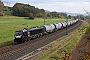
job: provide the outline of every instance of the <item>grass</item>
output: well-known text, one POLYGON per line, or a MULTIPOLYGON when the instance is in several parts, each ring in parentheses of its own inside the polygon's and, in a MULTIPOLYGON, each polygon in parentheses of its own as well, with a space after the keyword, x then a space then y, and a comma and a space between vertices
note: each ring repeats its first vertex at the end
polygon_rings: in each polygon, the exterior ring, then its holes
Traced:
POLYGON ((83 22, 85 23, 79 28, 73 32, 66 36, 61 39, 55 41, 49 45, 44 48, 47 48, 47 51, 46 51, 42 54, 34 59, 37 60, 63 60, 62 57, 65 57, 65 52, 69 53, 73 52, 72 51, 80 40, 82 36, 83 36, 86 31, 86 27, 85 29, 86 25, 88 28, 88 23, 87 22, 83 22), (66 44, 66 42, 67 42, 67 43, 66 44))
MULTIPOLYGON (((11 16, 4 16, 2 17, 1 15, 0 20, 0 43, 8 42, 9 41, 13 41, 14 37, 14 34, 16 30, 22 30, 23 28, 27 28, 27 24, 28 26, 28 28, 36 26, 40 26, 44 25, 44 19, 40 18, 36 18, 33 20, 29 20, 25 17, 21 17, 11 16)), ((61 22, 65 21, 65 19, 46 19, 45 22, 45 24, 50 24, 54 23, 61 22)))

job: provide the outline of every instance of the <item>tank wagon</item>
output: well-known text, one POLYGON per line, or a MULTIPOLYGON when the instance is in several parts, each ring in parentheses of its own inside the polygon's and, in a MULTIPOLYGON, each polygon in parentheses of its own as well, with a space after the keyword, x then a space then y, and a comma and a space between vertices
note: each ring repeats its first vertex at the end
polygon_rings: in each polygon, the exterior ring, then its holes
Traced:
POLYGON ((55 31, 57 31, 61 29, 63 25, 61 24, 63 23, 56 23, 54 24, 55 28, 55 31))

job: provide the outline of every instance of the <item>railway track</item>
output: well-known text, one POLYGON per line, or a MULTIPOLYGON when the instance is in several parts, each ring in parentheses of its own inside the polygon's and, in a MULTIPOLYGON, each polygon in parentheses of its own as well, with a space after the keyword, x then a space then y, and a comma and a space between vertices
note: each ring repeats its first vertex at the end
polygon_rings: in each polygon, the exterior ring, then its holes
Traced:
POLYGON ((18 58, 31 52, 43 46, 48 44, 53 41, 61 37, 66 35, 66 29, 67 29, 67 32, 70 33, 71 32, 80 26, 82 23, 80 20, 79 22, 78 22, 71 26, 67 28, 64 28, 64 29, 58 31, 51 34, 46 35, 36 39, 31 40, 27 42, 20 44, 7 46, 2 48, 0 48, 0 60, 14 60, 18 58))

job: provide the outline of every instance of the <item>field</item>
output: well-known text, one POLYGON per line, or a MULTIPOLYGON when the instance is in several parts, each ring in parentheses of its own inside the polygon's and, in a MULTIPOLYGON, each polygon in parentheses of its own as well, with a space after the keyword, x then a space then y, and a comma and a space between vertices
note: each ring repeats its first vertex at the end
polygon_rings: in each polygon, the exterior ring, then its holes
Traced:
MULTIPOLYGON (((12 41, 13 43, 14 35, 15 31, 18 30, 22 30, 23 28, 28 28, 38 26, 40 26, 44 25, 44 19, 42 18, 35 18, 34 20, 30 20, 26 17, 22 17, 10 16, 2 16, 4 17, 0 17, 0 43, 2 43, 12 41), (29 27, 27 27, 27 26, 28 26, 29 27)), ((45 22, 45 24, 49 24, 54 23, 66 21, 66 19, 46 19, 45 22)))

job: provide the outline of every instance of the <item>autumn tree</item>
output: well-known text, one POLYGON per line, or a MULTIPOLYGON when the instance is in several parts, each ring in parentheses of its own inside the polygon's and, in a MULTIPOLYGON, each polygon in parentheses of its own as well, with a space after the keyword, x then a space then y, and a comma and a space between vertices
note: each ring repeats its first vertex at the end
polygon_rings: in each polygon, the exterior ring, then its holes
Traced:
POLYGON ((54 18, 58 16, 58 14, 55 10, 54 12, 50 12, 50 13, 52 16, 54 18))
POLYGON ((47 17, 52 18, 52 15, 49 13, 47 13, 47 17))
POLYGON ((3 2, 0 1, 0 16, 3 16, 4 15, 3 10, 4 5, 3 2))
POLYGON ((72 16, 70 15, 68 17, 70 20, 72 16))

